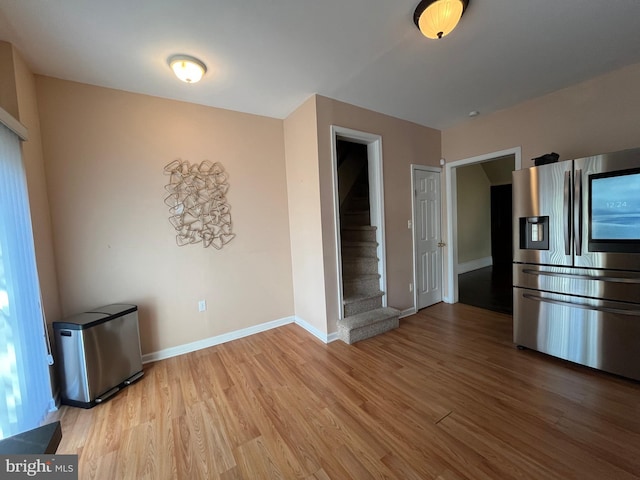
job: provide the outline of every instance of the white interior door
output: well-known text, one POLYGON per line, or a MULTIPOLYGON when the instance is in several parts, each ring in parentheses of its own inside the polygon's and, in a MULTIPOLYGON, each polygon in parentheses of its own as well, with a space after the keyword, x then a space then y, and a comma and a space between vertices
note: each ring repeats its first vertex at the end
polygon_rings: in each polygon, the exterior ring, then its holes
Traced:
POLYGON ((429 169, 425 167, 414 167, 413 172, 414 198, 414 231, 416 285, 416 309, 420 309, 442 301, 442 257, 441 224, 441 192, 440 169, 429 169))

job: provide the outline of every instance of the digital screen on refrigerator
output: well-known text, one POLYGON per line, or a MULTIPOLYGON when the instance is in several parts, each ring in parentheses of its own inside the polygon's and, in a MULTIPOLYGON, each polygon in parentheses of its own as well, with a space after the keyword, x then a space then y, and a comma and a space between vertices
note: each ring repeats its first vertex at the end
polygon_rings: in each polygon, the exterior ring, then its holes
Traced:
POLYGON ((640 240, 640 172, 600 176, 591 177, 590 191, 591 195, 590 208, 591 212, 590 237, 594 240, 640 240))

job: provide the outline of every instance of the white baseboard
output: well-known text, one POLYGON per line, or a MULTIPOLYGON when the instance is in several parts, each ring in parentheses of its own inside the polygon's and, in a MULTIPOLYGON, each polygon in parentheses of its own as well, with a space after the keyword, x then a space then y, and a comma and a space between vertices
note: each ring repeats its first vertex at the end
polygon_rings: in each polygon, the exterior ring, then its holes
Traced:
POLYGON ((338 339, 338 335, 337 332, 326 334, 299 317, 295 317, 295 323, 306 330, 324 343, 329 343, 338 339))
POLYGON ((231 341, 275 328, 291 323, 295 323, 313 335, 324 343, 329 343, 338 339, 337 331, 327 335, 299 317, 291 316, 243 329, 181 345, 143 355, 142 360, 143 364, 152 362, 188 353, 231 341))
POLYGON ((399 318, 403 318, 414 314, 417 313, 417 309, 415 307, 411 307, 409 308, 404 310, 400 312, 399 318))
POLYGON ((291 316, 235 331, 220 335, 173 347, 143 355, 142 360, 143 364, 160 360, 184 354, 224 343, 285 325, 292 323, 298 323, 295 317, 291 316))
POLYGON ((467 273, 468 272, 482 268, 484 268, 492 265, 492 256, 486 257, 459 264, 458 265, 456 270, 457 274, 467 273))

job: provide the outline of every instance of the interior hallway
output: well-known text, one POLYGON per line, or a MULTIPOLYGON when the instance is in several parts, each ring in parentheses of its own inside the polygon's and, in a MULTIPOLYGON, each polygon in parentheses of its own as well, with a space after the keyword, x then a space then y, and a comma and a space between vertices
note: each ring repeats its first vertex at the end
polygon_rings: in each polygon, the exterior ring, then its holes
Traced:
POLYGON ((511 315, 513 311, 512 284, 512 264, 502 264, 487 267, 465 273, 458 276, 459 302, 493 311, 511 315))

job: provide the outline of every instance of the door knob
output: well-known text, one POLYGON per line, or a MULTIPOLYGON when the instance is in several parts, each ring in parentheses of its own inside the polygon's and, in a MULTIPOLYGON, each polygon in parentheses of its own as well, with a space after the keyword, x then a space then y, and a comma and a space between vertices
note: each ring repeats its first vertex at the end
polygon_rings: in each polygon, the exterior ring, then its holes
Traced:
POLYGON ((437 246, 440 247, 442 247, 446 246, 446 243, 445 243, 441 241, 439 242, 438 242, 437 246))

